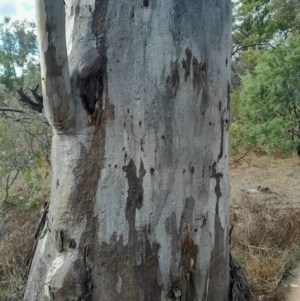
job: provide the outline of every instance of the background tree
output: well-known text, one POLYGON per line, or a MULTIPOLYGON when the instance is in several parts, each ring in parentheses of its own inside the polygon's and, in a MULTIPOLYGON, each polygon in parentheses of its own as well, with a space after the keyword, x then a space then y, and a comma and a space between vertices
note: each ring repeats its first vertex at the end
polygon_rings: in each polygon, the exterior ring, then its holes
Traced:
POLYGON ((1 42, 0 47, 0 83, 5 85, 10 92, 19 87, 24 88, 25 77, 27 81, 26 85, 32 86, 33 83, 29 84, 33 77, 36 82, 36 75, 38 72, 37 54, 38 48, 35 31, 35 23, 25 20, 21 22, 17 21, 12 22, 10 18, 6 17, 3 23, 0 24, 0 38, 1 42))
POLYGON ((16 202, 22 207, 30 208, 36 207, 41 199, 40 185, 36 185, 41 179, 41 173, 39 170, 42 165, 43 160, 49 151, 50 139, 50 133, 49 128, 45 122, 45 118, 33 111, 42 112, 43 107, 42 98, 37 94, 39 93, 37 84, 40 80, 39 64, 37 60, 37 41, 35 31, 35 23, 27 21, 18 21, 12 22, 8 16, 0 26, 0 142, 0 200, 12 201, 16 202), (31 90, 36 101, 32 101, 27 95, 26 91, 33 86, 37 87, 31 90), (17 179, 20 186, 25 185, 26 189, 18 189, 18 194, 13 187, 17 179), (26 192, 27 188, 31 193, 26 192))
POLYGON ((299 120, 298 116, 297 83, 299 76, 298 71, 299 59, 297 55, 299 51, 299 27, 300 6, 298 1, 282 1, 272 0, 246 1, 236 3, 233 42, 233 80, 234 86, 232 98, 233 110, 233 121, 231 129, 231 145, 233 150, 243 149, 258 149, 268 152, 279 149, 282 153, 287 153, 299 146, 298 127, 299 120))
POLYGON ((230 75, 230 38, 231 18, 229 1, 183 1, 179 0, 157 1, 79 1, 46 0, 36 1, 44 106, 46 115, 53 128, 52 154, 53 176, 50 205, 39 225, 38 241, 29 276, 24 300, 229 300, 229 285, 228 214, 229 188, 227 167, 230 75))

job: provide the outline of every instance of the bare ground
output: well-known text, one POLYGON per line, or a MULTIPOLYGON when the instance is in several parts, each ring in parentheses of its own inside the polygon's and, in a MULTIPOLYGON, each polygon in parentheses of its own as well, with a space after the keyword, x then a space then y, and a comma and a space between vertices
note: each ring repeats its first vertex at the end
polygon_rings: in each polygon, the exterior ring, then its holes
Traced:
POLYGON ((248 279, 253 287, 255 301, 300 301, 300 170, 300 159, 296 156, 286 159, 278 159, 262 156, 251 155, 242 160, 231 159, 229 164, 231 187, 231 205, 230 209, 231 223, 235 227, 232 236, 231 251, 240 263, 248 279))
POLYGON ((235 164, 233 159, 230 160, 229 168, 230 172, 231 194, 231 204, 235 204, 240 202, 241 196, 248 192, 251 194, 251 189, 256 189, 259 185, 263 188, 269 188, 271 193, 264 193, 269 195, 269 199, 273 204, 277 204, 279 207, 283 208, 287 207, 300 208, 300 159, 296 157, 285 159, 276 159, 268 157, 248 156, 244 159, 247 161, 242 160, 235 164))

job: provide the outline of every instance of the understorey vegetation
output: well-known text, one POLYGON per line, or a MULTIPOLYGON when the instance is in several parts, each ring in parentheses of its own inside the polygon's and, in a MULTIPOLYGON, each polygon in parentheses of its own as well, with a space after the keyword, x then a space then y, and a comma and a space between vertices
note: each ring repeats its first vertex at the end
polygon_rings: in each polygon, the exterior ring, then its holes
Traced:
POLYGON ((254 1, 242 0, 234 3, 233 8, 234 20, 233 24, 232 73, 232 113, 231 136, 231 151, 234 156, 241 152, 254 151, 258 153, 288 155, 299 150, 300 144, 300 93, 298 81, 300 74, 299 66, 300 60, 300 5, 298 1, 280 0, 264 0, 254 1))

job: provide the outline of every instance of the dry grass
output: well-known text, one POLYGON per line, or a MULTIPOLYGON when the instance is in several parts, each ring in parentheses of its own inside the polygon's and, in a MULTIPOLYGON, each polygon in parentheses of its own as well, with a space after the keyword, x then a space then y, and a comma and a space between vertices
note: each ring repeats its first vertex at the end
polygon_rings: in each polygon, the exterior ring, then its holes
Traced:
POLYGON ((24 276, 28 262, 30 258, 34 241, 33 236, 36 224, 40 214, 39 210, 34 212, 30 211, 22 211, 18 209, 13 205, 8 203, 8 204, 2 203, 0 209, 0 290, 0 300, 5 301, 17 301, 22 300, 25 287, 25 282, 26 280, 24 276))
MULTIPOLYGON (((255 300, 281 301, 288 300, 288 294, 296 290, 290 286, 300 260, 300 197, 299 184, 300 170, 298 158, 286 159, 273 159, 261 157, 251 157, 246 159, 249 163, 244 162, 239 165, 231 165, 231 183, 232 187, 231 206, 231 222, 235 227, 232 235, 231 246, 233 255, 242 266, 247 277, 253 287, 255 295, 255 300), (256 186, 271 188, 267 192, 255 191, 256 186)), ((289 299, 294 301, 299 299, 289 299)))
MULTIPOLYGON (((253 287, 256 301, 300 301, 300 269, 296 269, 300 261, 300 191, 299 187, 300 171, 299 158, 281 159, 253 156, 247 156, 245 161, 230 164, 231 190, 231 223, 235 225, 231 240, 231 251, 235 258, 240 264, 253 287), (247 193, 258 187, 269 187, 271 191, 253 193, 247 193)), ((24 274, 32 251, 34 230, 40 211, 23 211, 10 204, 2 204, 0 210, 0 301, 13 301, 22 300, 26 280, 24 274)))

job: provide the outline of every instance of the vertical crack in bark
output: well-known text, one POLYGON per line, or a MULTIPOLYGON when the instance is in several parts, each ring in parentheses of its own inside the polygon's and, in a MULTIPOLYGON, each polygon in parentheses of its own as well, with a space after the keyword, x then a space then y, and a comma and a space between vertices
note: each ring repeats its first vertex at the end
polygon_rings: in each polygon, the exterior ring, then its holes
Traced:
POLYGON ((222 116, 221 118, 220 124, 221 128, 221 136, 220 147, 220 151, 218 156, 218 160, 220 160, 223 156, 223 152, 224 136, 224 120, 222 116))
POLYGON ((179 71, 179 67, 178 60, 174 61, 176 62, 171 62, 170 67, 171 73, 168 77, 167 79, 167 83, 169 87, 172 92, 173 99, 176 95, 179 86, 180 80, 179 71))
POLYGON ((190 74, 191 63, 192 53, 190 49, 188 47, 186 50, 186 55, 187 59, 182 61, 182 66, 185 70, 184 78, 185 82, 190 74))
POLYGON ((230 107, 231 95, 231 87, 229 81, 227 83, 227 110, 230 111, 230 107))

